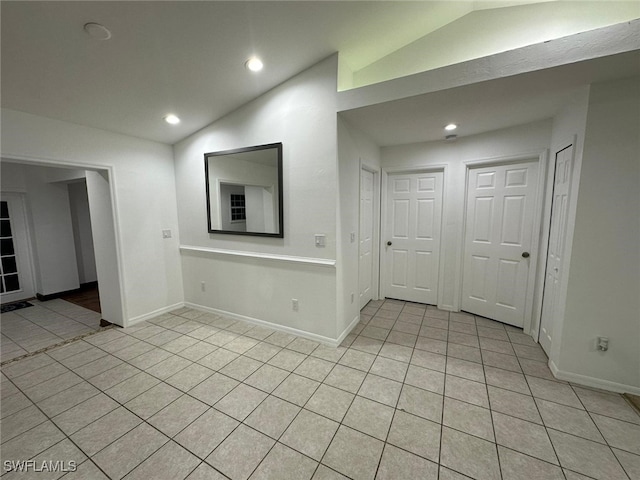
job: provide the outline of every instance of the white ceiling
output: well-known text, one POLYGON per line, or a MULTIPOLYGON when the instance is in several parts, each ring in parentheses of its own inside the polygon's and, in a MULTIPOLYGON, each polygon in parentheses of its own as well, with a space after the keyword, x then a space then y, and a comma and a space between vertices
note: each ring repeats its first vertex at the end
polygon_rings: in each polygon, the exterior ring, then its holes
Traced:
MULTIPOLYGON (((177 142, 330 55, 340 51, 341 61, 356 71, 473 10, 524 3, 535 3, 539 0, 516 0, 505 2, 438 1, 305 1, 275 2, 228 1, 147 1, 125 2, 97 1, 61 2, 1 1, 1 93, 2 107, 171 144, 177 142), (111 30, 113 37, 108 42, 90 38, 82 28, 86 22, 99 22, 111 30), (265 61, 265 70, 254 75, 243 68, 246 59, 255 53, 265 61), (170 111, 183 119, 179 126, 170 126, 161 119, 170 111)), ((547 117, 575 83, 548 88, 526 83, 491 87, 482 84, 366 108, 345 114, 382 145, 432 140, 431 128, 453 120, 461 123, 460 135, 477 133, 477 129, 525 122, 547 117)))
POLYGON ((354 68, 371 62, 420 36, 422 18, 428 18, 432 3, 410 2, 401 5, 384 2, 113 2, 2 2, 2 107, 57 118, 172 144, 337 51, 342 51, 354 68), (114 37, 108 41, 90 39, 82 29, 86 22, 98 22, 110 29, 114 37), (267 66, 258 76, 244 69, 244 61, 253 54, 258 54, 267 66), (160 120, 168 112, 176 112, 184 121, 177 127, 169 127, 160 120))
MULTIPOLYGON (((393 1, 349 2, 302 1, 292 2, 204 2, 147 1, 135 2, 57 2, 1 1, 2 107, 172 144, 198 130, 338 50, 342 60, 353 70, 360 69, 472 10, 496 6, 494 2, 393 1), (86 22, 97 22, 110 29, 113 36, 108 42, 91 39, 82 29, 86 22), (252 53, 261 56, 267 66, 259 75, 252 74, 244 68, 244 62, 252 53), (174 128, 161 120, 170 111, 182 117, 182 123, 174 128)), ((501 5, 531 3, 536 0, 516 0, 501 5)))

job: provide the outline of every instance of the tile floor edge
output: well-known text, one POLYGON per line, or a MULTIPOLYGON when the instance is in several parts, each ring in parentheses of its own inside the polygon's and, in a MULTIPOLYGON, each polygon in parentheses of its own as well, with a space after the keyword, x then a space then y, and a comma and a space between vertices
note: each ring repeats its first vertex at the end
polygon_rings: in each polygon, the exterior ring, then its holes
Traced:
POLYGON ((0 367, 3 367, 16 361, 31 357, 68 344, 85 338, 104 331, 118 327, 118 326, 114 324, 110 324, 110 325, 103 327, 91 332, 86 333, 40 349, 33 352, 29 352, 23 355, 1 362, 0 363, 0 367))

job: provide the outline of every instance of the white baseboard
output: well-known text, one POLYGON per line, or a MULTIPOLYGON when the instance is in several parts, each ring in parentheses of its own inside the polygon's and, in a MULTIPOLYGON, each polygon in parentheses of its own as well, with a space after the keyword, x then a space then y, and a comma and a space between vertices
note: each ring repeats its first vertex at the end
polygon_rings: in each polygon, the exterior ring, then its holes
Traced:
POLYGON ((338 338, 335 345, 336 347, 339 346, 346 337, 355 327, 359 322, 360 320, 360 315, 358 314, 347 327, 338 338))
POLYGON ((640 395, 640 387, 613 382, 597 378, 559 370, 553 361, 549 360, 549 367, 556 378, 577 384, 618 393, 627 393, 636 395, 640 395))
POLYGON ((338 346, 342 340, 338 340, 286 326, 277 324, 262 320, 222 310, 204 306, 189 302, 185 302, 184 306, 234 319, 261 326, 288 333, 334 347, 338 346))
POLYGON ((167 306, 149 313, 128 319, 125 323, 125 327, 132 326, 136 324, 153 318, 162 314, 167 313, 185 306, 185 302, 180 302, 173 305, 167 306))

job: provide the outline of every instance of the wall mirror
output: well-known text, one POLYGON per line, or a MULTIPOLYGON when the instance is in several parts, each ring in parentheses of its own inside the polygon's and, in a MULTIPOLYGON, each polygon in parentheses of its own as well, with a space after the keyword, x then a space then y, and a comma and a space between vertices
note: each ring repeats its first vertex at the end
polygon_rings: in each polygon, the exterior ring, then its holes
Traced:
POLYGON ((283 238, 282 148, 282 143, 269 144, 209 153, 205 154, 205 168, 208 229, 210 233, 263 236, 283 238))

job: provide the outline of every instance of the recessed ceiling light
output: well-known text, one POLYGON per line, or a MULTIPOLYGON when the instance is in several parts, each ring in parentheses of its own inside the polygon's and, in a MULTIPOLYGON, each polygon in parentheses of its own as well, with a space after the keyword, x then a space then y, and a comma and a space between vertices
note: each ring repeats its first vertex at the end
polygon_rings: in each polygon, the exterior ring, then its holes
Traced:
POLYGON ((457 127, 457 125, 452 123, 450 124, 449 124, 444 127, 446 131, 452 131, 456 129, 457 127))
POLYGON ((173 114, 169 114, 165 116, 164 119, 167 123, 174 125, 180 123, 180 119, 175 115, 173 114))
POLYGON ((84 25, 84 29, 88 35, 95 39, 102 40, 107 40, 111 38, 112 34, 107 28, 100 24, 93 22, 89 22, 84 25))
POLYGON ((259 58, 255 57, 252 57, 247 60, 245 64, 246 68, 253 72, 257 72, 263 69, 263 63, 259 58))

